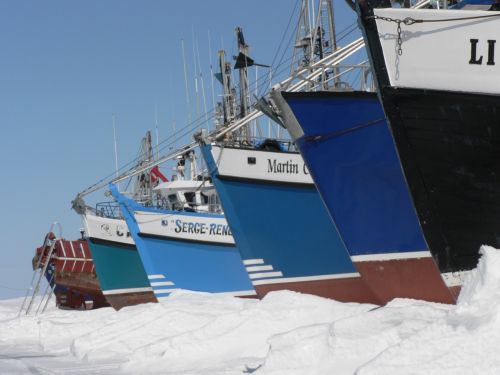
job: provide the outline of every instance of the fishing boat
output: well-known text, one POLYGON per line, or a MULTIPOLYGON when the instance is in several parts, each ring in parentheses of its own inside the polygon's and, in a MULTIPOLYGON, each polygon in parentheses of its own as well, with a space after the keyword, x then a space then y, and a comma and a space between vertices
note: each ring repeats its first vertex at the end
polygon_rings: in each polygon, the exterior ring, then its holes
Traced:
POLYGON ((131 236, 125 221, 119 214, 119 207, 110 203, 102 203, 97 205, 97 209, 94 211, 87 209, 82 215, 89 247, 93 257, 96 270, 104 296, 111 306, 118 310, 123 307, 142 303, 157 302, 143 266, 135 244, 131 236))
POLYGON ((442 273, 456 273, 469 270, 477 265, 480 245, 500 246, 500 191, 499 174, 500 114, 498 110, 500 89, 500 76, 495 54, 496 36, 500 23, 500 13, 480 10, 426 9, 388 9, 383 1, 358 1, 359 19, 376 79, 379 94, 399 155, 404 172, 425 238, 434 259, 442 273))
MULTIPOLYGON (((264 139, 253 136, 256 127, 248 122, 238 133, 233 132, 222 137, 199 136, 201 150, 247 270, 259 297, 264 297, 270 291, 287 289, 335 299, 341 301, 350 301, 380 303, 377 298, 368 287, 356 268, 337 229, 331 220, 302 158, 290 140, 264 139)), ((303 53, 303 60, 294 57, 300 70, 313 64, 312 57, 322 59, 325 53, 326 37, 333 34, 333 25, 326 29, 309 26, 308 2, 302 1, 296 45, 303 53)), ((234 91, 227 84, 229 78, 223 81, 223 125, 230 128, 233 119, 226 114, 238 112, 230 106, 235 101, 231 96, 234 91)), ((236 66, 240 74, 239 117, 243 119, 251 105, 246 101, 250 96, 241 88, 248 79, 246 70, 251 64, 236 66)), ((332 20, 332 1, 319 2, 318 19, 332 20)), ((240 55, 247 55, 248 49, 244 42, 239 42, 240 55)), ((228 73, 227 64, 221 61, 221 77, 228 73)))
POLYGON ((302 155, 325 204, 343 239, 357 269, 382 305, 397 297, 410 298, 449 303, 453 302, 461 279, 450 277, 443 279, 424 238, 403 174, 395 147, 381 106, 375 92, 343 91, 336 90, 323 92, 301 92, 295 93, 274 91, 272 96, 287 127, 302 155))
POLYGON ((273 140, 256 147, 232 145, 214 142, 202 145, 201 149, 219 196, 234 237, 242 255, 243 261, 259 297, 263 297, 270 291, 287 289, 335 299, 341 301, 379 302, 366 286, 353 264, 342 240, 329 217, 300 154, 280 149, 284 145, 273 140))
POLYGON ((204 181, 189 180, 180 182, 173 181, 160 184, 154 189, 158 194, 159 207, 145 206, 119 192, 115 184, 110 184, 110 190, 120 207, 131 234, 136 244, 151 286, 156 297, 160 301, 166 298, 175 290, 180 289, 245 297, 255 296, 255 291, 247 275, 230 229, 223 214, 217 212, 216 205, 210 204, 209 191, 214 189, 204 181))
MULTIPOLYGON (((95 207, 88 206, 82 197, 77 197, 72 203, 73 208, 82 218, 84 225, 84 232, 93 257, 97 273, 103 293, 111 306, 118 310, 126 306, 152 302, 157 302, 135 244, 117 204, 112 202, 97 203, 95 207)), ((137 199, 147 199, 153 187, 161 181, 167 181, 166 177, 160 172, 159 168, 155 167, 136 176, 133 180, 133 196, 137 199)), ((151 134, 149 130, 141 141, 138 159, 135 166, 139 167, 152 158, 152 149, 151 134)))
POLYGON ((56 305, 61 308, 82 309, 92 309, 109 306, 103 294, 98 280, 96 276, 95 267, 89 248, 87 241, 83 239, 79 240, 68 240, 60 238, 56 238, 53 232, 47 234, 43 245, 37 248, 32 262, 34 270, 39 269, 45 270, 44 275, 56 298, 56 305))

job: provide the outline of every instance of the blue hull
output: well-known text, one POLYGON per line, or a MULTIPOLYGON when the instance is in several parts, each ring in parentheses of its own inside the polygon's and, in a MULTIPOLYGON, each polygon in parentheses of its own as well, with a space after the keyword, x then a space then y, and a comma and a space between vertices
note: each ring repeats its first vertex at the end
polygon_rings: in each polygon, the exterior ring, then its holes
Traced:
POLYGON ((402 172, 398 156, 381 107, 375 94, 361 93, 311 94, 292 95, 288 93, 282 93, 305 134, 295 142, 304 158, 317 187, 352 256, 374 254, 415 252, 428 249, 421 230, 402 172))
POLYGON ((203 217, 215 216, 209 214, 185 213, 147 208, 142 206, 118 193, 116 189, 112 186, 112 193, 119 204, 137 248, 155 295, 160 300, 168 295, 174 290, 179 289, 215 293, 223 293, 240 296, 247 296, 256 295, 243 265, 238 249, 234 245, 221 243, 181 240, 165 236, 158 236, 140 232, 139 226, 134 216, 134 211, 138 210, 146 212, 168 214, 183 215, 188 220, 190 216, 203 217))
POLYGON ((326 210, 314 185, 278 183, 274 181, 252 180, 244 177, 228 179, 220 175, 212 151, 212 145, 203 145, 201 149, 219 196, 234 237, 258 293, 260 297, 271 290, 282 289, 290 289, 342 300, 370 300, 345 247, 326 210))
POLYGON ((290 123, 291 133, 295 132, 296 142, 323 199, 347 246, 355 265, 381 305, 395 298, 412 298, 444 303, 453 303, 456 291, 451 283, 449 289, 440 273, 423 235, 401 168, 398 156, 381 107, 375 94, 369 93, 282 93, 303 132, 301 136, 294 122, 290 123))

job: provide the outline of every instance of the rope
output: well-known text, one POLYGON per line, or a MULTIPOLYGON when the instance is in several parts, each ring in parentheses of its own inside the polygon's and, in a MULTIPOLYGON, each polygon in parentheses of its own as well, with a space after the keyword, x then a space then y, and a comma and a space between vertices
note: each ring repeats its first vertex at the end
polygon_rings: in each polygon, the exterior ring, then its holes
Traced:
POLYGON ((324 135, 320 135, 304 136, 302 139, 306 142, 311 143, 324 141, 333 138, 345 135, 346 134, 381 123, 386 120, 384 118, 381 118, 364 123, 356 125, 348 129, 343 129, 345 130, 331 132, 324 135))

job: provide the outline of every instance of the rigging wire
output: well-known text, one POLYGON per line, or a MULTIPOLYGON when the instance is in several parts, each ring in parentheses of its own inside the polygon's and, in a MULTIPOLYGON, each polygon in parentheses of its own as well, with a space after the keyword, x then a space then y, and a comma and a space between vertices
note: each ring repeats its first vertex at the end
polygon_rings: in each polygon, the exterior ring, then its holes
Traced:
MULTIPOLYGON (((157 153, 170 149, 170 151, 177 141, 199 129, 204 125, 215 118, 215 108, 210 109, 211 114, 208 118, 205 112, 195 119, 190 121, 182 128, 175 131, 166 138, 153 147, 154 152, 157 153)), ((139 157, 136 157, 121 167, 116 171, 109 174, 92 185, 83 190, 79 195, 84 195, 89 191, 102 184, 106 181, 112 180, 118 170, 122 174, 135 170, 139 157)), ((274 78, 278 77, 289 69, 288 63, 292 60, 291 56, 283 60, 286 53, 285 49, 276 67, 271 69, 274 78)), ((340 37, 336 40, 341 41, 358 28, 355 22, 339 32, 340 37)), ((266 74, 260 77, 249 85, 250 89, 254 85, 258 85, 259 96, 263 95, 261 86, 259 91, 259 85, 268 85, 268 75, 266 74)), ((298 2, 297 0, 294 9, 290 18, 291 19, 296 9, 298 2)), ((294 34, 293 32, 288 41, 288 46, 294 34)), ((284 39, 285 33, 280 42, 280 47, 284 39)), ((238 89, 241 85, 237 84, 234 89, 238 89)), ((297 31, 297 25, 293 31, 297 31)), ((275 57, 279 54, 277 50, 275 57)), ((183 149, 179 147, 179 152, 183 149)), ((274 57, 273 62, 276 61, 274 57)))

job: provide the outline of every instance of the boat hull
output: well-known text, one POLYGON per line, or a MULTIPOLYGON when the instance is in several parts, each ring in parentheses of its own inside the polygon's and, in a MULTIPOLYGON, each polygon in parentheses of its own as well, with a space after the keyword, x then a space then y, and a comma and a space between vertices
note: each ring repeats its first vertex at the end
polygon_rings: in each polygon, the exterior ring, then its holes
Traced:
POLYGON ((93 238, 89 238, 89 245, 93 256, 96 269, 104 295, 112 307, 118 310, 124 307, 144 303, 157 302, 151 288, 135 245, 130 245, 93 238))
POLYGON ((350 301, 380 303, 367 287, 354 266, 337 231, 332 223, 299 155, 291 153, 269 152, 244 149, 222 149, 216 145, 202 145, 202 153, 208 166, 229 223, 250 277, 260 298, 270 291, 286 289, 313 294, 342 301, 350 301), (277 176, 266 176, 266 172, 275 173, 278 169, 274 166, 281 166, 280 170, 285 173, 287 169, 293 177, 280 172, 277 176))
POLYGON ((431 250, 443 272, 452 272, 476 268, 481 245, 485 244, 498 248, 500 244, 500 167, 500 96, 457 93, 444 91, 394 88, 383 88, 384 101, 407 178, 426 238, 431 250))
POLYGON ((92 309, 109 306, 102 292, 99 281, 96 276, 95 266, 86 240, 71 240, 59 239, 55 240, 53 233, 49 233, 46 238, 50 238, 56 241, 53 245, 48 244, 44 247, 37 248, 35 256, 33 260, 33 266, 44 267, 48 259, 49 254, 51 254, 50 260, 45 272, 45 277, 52 287, 56 298, 56 305, 63 308, 80 309, 92 309))
POLYGON ((255 296, 255 291, 248 277, 239 254, 223 216, 219 215, 192 213, 150 209, 140 205, 122 195, 113 186, 112 191, 120 205, 131 234, 136 244, 151 286, 157 299, 161 300, 169 296, 171 292, 180 289, 245 297, 255 296))
POLYGON ((494 49, 490 49, 481 64, 483 52, 479 49, 498 29, 498 18, 491 16, 491 12, 473 11, 430 11, 382 9, 373 9, 369 3, 360 3, 360 18, 371 61, 375 71, 381 100, 391 128, 420 221, 429 247, 442 272, 455 272, 473 269, 478 263, 480 246, 486 244, 496 247, 500 246, 500 149, 500 97, 498 67, 492 62, 494 49), (395 65, 393 46, 379 34, 389 26, 379 17, 388 14, 395 18, 410 16, 424 21, 411 25, 411 33, 406 33, 402 46, 402 54, 395 65), (441 22, 425 22, 443 18, 457 16, 451 27, 442 27, 441 22), (425 49, 433 51, 432 64, 428 59, 425 49), (469 22, 467 17, 485 17, 475 22, 469 22), (467 57, 459 58, 463 52, 467 57))
POLYGON ((326 92, 322 93, 282 93, 300 129, 291 131, 332 218, 336 224, 357 269, 382 304, 398 297, 411 298, 450 303, 454 301, 427 246, 403 175, 397 153, 381 107, 375 94, 360 92, 326 92))
POLYGON ((83 219, 88 237, 88 242, 100 284, 104 295, 111 306, 118 310, 123 307, 142 303, 157 302, 138 253, 135 244, 129 234, 124 220, 115 219, 86 214, 83 219))

